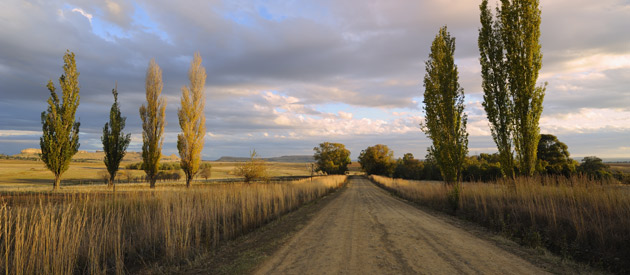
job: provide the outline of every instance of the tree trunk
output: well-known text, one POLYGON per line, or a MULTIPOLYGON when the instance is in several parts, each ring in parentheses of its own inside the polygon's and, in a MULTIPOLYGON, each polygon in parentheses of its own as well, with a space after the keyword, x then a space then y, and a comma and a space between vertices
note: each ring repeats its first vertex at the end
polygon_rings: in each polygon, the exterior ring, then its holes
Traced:
POLYGON ((113 175, 110 175, 110 178, 108 183, 108 187, 112 187, 115 192, 115 181, 114 183, 115 177, 115 172, 113 175))
POLYGON ((156 181, 156 177, 150 177, 149 180, 150 184, 150 188, 153 189, 155 188, 156 181))
POLYGON ((192 177, 187 174, 186 177, 186 187, 189 188, 191 184, 192 178, 192 177))
POLYGON ((113 187, 115 178, 115 172, 112 176, 112 174, 110 174, 110 177, 108 181, 108 187, 113 187))
POLYGON ((55 177, 53 185, 53 191, 58 189, 60 185, 60 175, 55 175, 55 177))

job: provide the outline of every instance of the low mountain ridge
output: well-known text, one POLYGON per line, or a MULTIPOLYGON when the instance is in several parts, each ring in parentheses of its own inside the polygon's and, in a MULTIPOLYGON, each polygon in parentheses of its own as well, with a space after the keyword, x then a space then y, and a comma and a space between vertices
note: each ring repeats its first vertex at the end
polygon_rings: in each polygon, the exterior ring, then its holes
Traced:
MULTIPOLYGON (((82 150, 80 150, 73 156, 72 160, 91 161, 102 161, 105 155, 103 151, 90 152, 82 150)), ((41 149, 31 148, 23 149, 20 154, 13 155, 13 157, 26 158, 39 158, 39 154, 41 153, 41 149)), ((125 154, 123 161, 127 161, 138 162, 142 161, 142 152, 136 152, 130 151, 125 154)), ((161 161, 180 161, 179 157, 175 154, 169 155, 171 156, 165 155, 162 156, 161 161)))
MULTIPOLYGON (((264 160, 270 162, 275 162, 298 163, 309 163, 315 161, 312 155, 292 155, 290 156, 285 156, 266 158, 261 158, 264 160)), ((251 158, 245 157, 239 157, 223 156, 216 160, 218 162, 242 162, 247 161, 251 158)))

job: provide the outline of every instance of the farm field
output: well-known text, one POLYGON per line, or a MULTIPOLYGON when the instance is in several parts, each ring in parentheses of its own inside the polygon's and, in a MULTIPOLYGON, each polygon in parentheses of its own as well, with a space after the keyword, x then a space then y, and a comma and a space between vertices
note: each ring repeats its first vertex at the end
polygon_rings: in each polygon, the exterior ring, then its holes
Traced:
POLYGON ((613 171, 620 171, 627 174, 630 174, 630 163, 607 163, 613 171))
MULTIPOLYGON (((53 175, 45 166, 42 162, 31 160, 10 160, 2 159, 0 162, 0 191, 44 191, 52 188, 53 175)), ((92 160, 80 162, 72 162, 68 171, 62 175, 62 188, 71 186, 78 189, 82 186, 90 186, 91 189, 96 188, 105 187, 104 181, 99 174, 106 171, 105 166, 102 161, 92 160)), ((270 177, 305 176, 310 176, 310 168, 307 163, 284 163, 268 162, 268 172, 270 177)), ((238 179, 238 176, 233 175, 233 171, 237 164, 236 162, 206 162, 212 164, 212 176, 208 179, 238 179)), ((125 165, 136 163, 135 161, 122 161, 120 172, 129 173, 135 178, 141 178, 145 173, 141 170, 124 169, 125 165)), ((176 182, 168 182, 168 184, 184 184, 184 179, 176 182)), ((206 180, 198 177, 195 182, 199 183, 206 180)), ((119 181, 125 182, 124 178, 119 177, 119 181)))
POLYGON ((149 189, 146 184, 122 184, 115 194, 102 185, 67 185, 58 192, 50 192, 49 187, 34 187, 25 192, 2 191, 0 201, 0 268, 8 274, 70 274, 137 273, 151 265, 178 265, 198 255, 212 251, 226 242, 256 229, 299 207, 338 189, 345 183, 345 176, 324 176, 311 179, 263 183, 233 183, 197 184, 187 189, 179 183, 158 184, 155 189, 149 189))
POLYGON ((630 274, 630 45, 628 31, 630 0, 582 1, 501 0, 497 1, 135 1, 125 0, 39 1, 0 1, 0 84, 0 273, 8 274, 585 274, 630 274))

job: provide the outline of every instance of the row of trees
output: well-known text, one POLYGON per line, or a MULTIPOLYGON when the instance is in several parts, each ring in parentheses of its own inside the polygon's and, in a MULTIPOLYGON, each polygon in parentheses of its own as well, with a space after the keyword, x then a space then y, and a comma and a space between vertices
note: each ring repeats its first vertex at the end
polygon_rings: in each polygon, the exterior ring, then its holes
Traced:
MULTIPOLYGON (((536 154, 540 136, 539 121, 541 114, 546 85, 537 86, 537 81, 542 62, 539 39, 540 35, 540 12, 538 0, 501 0, 494 16, 490 9, 487 0, 483 0, 480 6, 480 19, 482 27, 479 31, 478 43, 482 73, 484 96, 483 105, 490 123, 491 132, 499 152, 500 167, 503 176, 514 177, 517 171, 522 175, 533 176, 538 158, 536 154)), ((455 209, 458 205, 460 188, 467 151, 468 135, 466 131, 467 116, 464 112, 464 90, 459 86, 457 67, 454 62, 455 38, 451 37, 446 27, 442 27, 432 43, 424 79, 424 110, 426 114, 423 131, 433 141, 428 153, 437 164, 443 179, 450 188, 449 199, 455 209)))
MULTIPOLYGON (((67 51, 64 57, 63 75, 58 79, 62 93, 60 98, 52 81, 48 82, 47 87, 50 93, 47 110, 41 114, 43 134, 40 139, 41 155, 42 160, 55 177, 53 189, 59 188, 61 176, 69 167, 69 162, 79 149, 79 122, 74 119, 80 101, 78 75, 74 53, 67 51)), ((188 74, 190 85, 182 87, 181 106, 178 110, 179 123, 182 131, 178 136, 177 146, 180 156, 180 165, 186 177, 186 186, 189 187, 192 180, 199 170, 205 134, 205 118, 204 114, 205 96, 203 90, 206 78, 205 68, 201 64, 202 60, 199 53, 195 53, 188 74)), ((151 188, 155 187, 160 168, 159 163, 164 137, 166 99, 161 96, 163 86, 161 70, 153 58, 147 70, 145 83, 146 105, 142 105, 139 110, 143 128, 142 167, 146 174, 151 188)), ((111 108, 109 120, 104 126, 102 140, 105 156, 104 160, 109 176, 109 185, 114 186, 114 179, 130 142, 130 135, 123 132, 126 119, 121 113, 117 98, 118 94, 117 85, 112 91, 114 102, 111 108)))
MULTIPOLYGON (((567 146, 552 135, 542 134, 537 151, 538 161, 534 170, 536 174, 545 175, 559 175, 567 177, 578 174, 601 180, 616 179, 622 181, 626 179, 622 173, 613 173, 608 165, 602 162, 600 158, 592 156, 583 158, 580 163, 570 158, 567 146)), ((359 162, 363 171, 369 174, 373 174, 399 178, 419 180, 444 180, 441 170, 436 160, 430 154, 426 160, 415 159, 412 153, 406 153, 402 158, 394 159, 392 150, 386 145, 378 144, 369 147, 362 151, 359 157, 359 162)), ((465 157, 462 165, 461 176, 463 181, 483 181, 488 182, 503 177, 503 172, 501 168, 501 157, 500 153, 488 154, 483 153, 479 155, 465 157)))

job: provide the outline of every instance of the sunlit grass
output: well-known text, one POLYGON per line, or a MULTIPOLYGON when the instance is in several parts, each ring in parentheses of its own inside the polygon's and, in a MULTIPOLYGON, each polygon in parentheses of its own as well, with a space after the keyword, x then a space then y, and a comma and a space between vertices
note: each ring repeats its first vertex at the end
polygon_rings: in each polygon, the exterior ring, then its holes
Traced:
POLYGON ((191 257, 201 251, 214 248, 224 240, 228 240, 248 232, 303 204, 320 197, 342 186, 346 176, 328 176, 283 183, 227 184, 201 185, 188 189, 177 186, 164 186, 151 191, 146 187, 123 187, 120 192, 101 192, 96 189, 86 189, 84 193, 75 188, 72 192, 42 193, 33 193, 18 199, 6 196, 0 204, 0 269, 11 274, 123 273, 139 269, 151 263, 178 263, 191 257))
MULTIPOLYGON (((23 160, 8 160, 0 159, 0 191, 30 191, 32 192, 47 191, 52 189, 53 175, 45 166, 41 161, 23 160)), ((86 186, 98 188, 106 182, 100 177, 99 172, 105 172, 106 168, 102 161, 93 161, 91 162, 75 162, 71 163, 69 170, 62 175, 62 179, 61 186, 62 190, 70 188, 72 189, 86 186)), ((287 163, 267 162, 270 177, 291 176, 310 176, 310 166, 306 163, 287 163)), ((233 172, 238 162, 209 162, 212 166, 212 175, 210 179, 235 179, 239 178, 233 172)), ((125 173, 131 173, 132 178, 139 179, 145 175, 144 171, 124 169, 125 166, 134 162, 128 162, 122 161, 120 172, 125 173)), ((173 184, 185 184, 184 178, 182 173, 182 179, 177 182, 157 182, 158 187, 162 184, 172 185, 173 184)), ((127 185, 126 176, 119 175, 117 179, 121 183, 125 183, 118 186, 127 185)), ((202 183, 206 180, 197 176, 192 184, 198 184, 202 183)))

